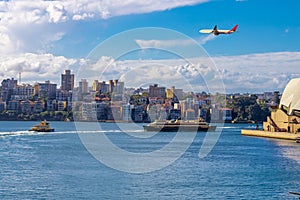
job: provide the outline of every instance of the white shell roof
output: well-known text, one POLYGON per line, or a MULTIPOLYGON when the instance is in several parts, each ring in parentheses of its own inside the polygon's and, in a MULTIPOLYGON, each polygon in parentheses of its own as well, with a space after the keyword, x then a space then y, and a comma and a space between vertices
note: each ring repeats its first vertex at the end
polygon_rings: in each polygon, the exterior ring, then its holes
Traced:
POLYGON ((281 98, 280 105, 280 109, 282 106, 282 105, 286 106, 288 109, 288 114, 291 115, 294 109, 295 110, 300 110, 300 78, 294 78, 296 79, 292 79, 287 85, 285 89, 281 98))

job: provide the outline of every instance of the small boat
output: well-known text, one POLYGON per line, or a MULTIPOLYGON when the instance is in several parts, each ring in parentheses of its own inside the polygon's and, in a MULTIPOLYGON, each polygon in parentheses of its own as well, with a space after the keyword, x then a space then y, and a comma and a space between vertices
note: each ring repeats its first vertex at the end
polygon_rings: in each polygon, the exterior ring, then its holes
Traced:
POLYGON ((54 129, 50 127, 50 123, 45 120, 43 121, 40 122, 42 123, 33 126, 29 131, 44 132, 53 132, 54 130, 54 129))
POLYGON ((217 126, 210 126, 209 123, 205 122, 206 121, 192 120, 169 120, 165 121, 155 121, 145 126, 142 127, 144 127, 144 131, 152 132, 157 131, 164 132, 168 132, 187 131, 195 131, 200 132, 211 131, 215 131, 216 127, 217 126))

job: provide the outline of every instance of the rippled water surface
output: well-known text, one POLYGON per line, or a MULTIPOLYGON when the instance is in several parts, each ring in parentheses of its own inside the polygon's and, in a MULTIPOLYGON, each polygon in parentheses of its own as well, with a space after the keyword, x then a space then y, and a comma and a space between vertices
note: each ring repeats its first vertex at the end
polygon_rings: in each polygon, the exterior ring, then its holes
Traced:
MULTIPOLYGON (((200 159, 198 155, 205 133, 198 133, 193 142, 181 157, 171 165, 157 171, 139 174, 126 173, 107 167, 92 156, 81 142, 73 123, 63 122, 51 122, 52 127, 57 131, 52 133, 37 133, 26 131, 37 122, 0 122, 0 196, 4 199, 149 199, 269 199, 273 198, 280 199, 298 199, 288 193, 290 191, 300 192, 300 145, 292 141, 285 141, 241 136, 240 132, 241 128, 251 128, 251 125, 241 125, 225 124, 221 136, 213 150, 204 158, 200 159)), ((176 133, 162 133, 146 138, 136 138, 135 136, 143 133, 142 129, 128 124, 123 124, 122 127, 128 127, 128 131, 134 134, 123 134, 116 124, 102 124, 103 130, 87 130, 85 134, 104 134, 119 147, 132 152, 150 152, 158 150, 168 144, 176 133)))

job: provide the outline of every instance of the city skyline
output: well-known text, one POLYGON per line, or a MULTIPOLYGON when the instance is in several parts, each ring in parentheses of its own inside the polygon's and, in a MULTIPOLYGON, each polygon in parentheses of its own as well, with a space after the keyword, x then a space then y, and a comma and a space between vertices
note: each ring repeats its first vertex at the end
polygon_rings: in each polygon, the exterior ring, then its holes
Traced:
MULTIPOLYGON (((291 79, 300 76, 298 68, 300 64, 300 46, 297 36, 300 32, 299 15, 296 9, 300 3, 292 1, 277 1, 272 3, 257 1, 218 1, 200 0, 140 3, 124 1, 120 2, 80 0, 76 3, 59 1, 42 1, 38 2, 22 1, 0 1, 0 35, 1 39, 0 74, 0 79, 15 77, 22 72, 22 82, 45 81, 59 82, 59 75, 64 69, 69 68, 75 73, 81 67, 85 65, 87 61, 86 57, 97 45, 115 34, 135 28, 156 27, 171 29, 186 35, 203 47, 214 62, 222 78, 227 93, 240 92, 248 92, 252 93, 278 90, 282 92, 287 82, 291 79), (231 28, 234 24, 239 24, 238 32, 228 36, 211 36, 201 35, 198 31, 203 28, 212 28, 215 24, 221 29, 231 28)), ((192 68, 178 63, 176 59, 163 59, 164 65, 169 66, 179 65, 180 70, 184 70, 190 74, 194 73, 192 68)), ((121 72, 125 73, 129 66, 140 64, 135 60, 130 60, 126 62, 122 60, 116 60, 117 64, 122 65, 121 72)), ((176 40, 166 39, 155 43, 162 45, 169 45, 176 40)), ((140 46, 145 45, 145 41, 135 38, 140 46)), ((152 61, 146 58, 143 64, 152 61)), ((155 74, 150 74, 154 78, 155 74)), ((113 77, 117 79, 121 77, 113 77)))
MULTIPOLYGON (((117 79, 103 80, 99 80, 97 79, 90 82, 85 79, 76 80, 71 77, 76 76, 70 69, 66 69, 59 75, 61 79, 57 82, 46 79, 41 81, 37 81, 33 83, 29 83, 19 82, 19 80, 14 77, 9 78, 0 80, 1 83, 6 85, 8 81, 10 86, 14 88, 21 87, 32 87, 32 93, 35 86, 49 84, 55 86, 56 91, 68 91, 71 93, 74 91, 87 95, 90 93, 94 94, 97 91, 102 91, 98 88, 104 88, 103 92, 110 92, 114 91, 113 86, 121 84, 121 88, 115 88, 118 93, 122 91, 129 90, 136 90, 136 91, 140 90, 149 92, 151 87, 165 88, 166 95, 168 92, 168 90, 175 89, 184 93, 187 94, 191 93, 196 94, 201 94, 214 95, 218 94, 233 95, 260 95, 273 96, 273 92, 281 94, 281 92, 277 90, 271 91, 266 91, 254 93, 248 92, 242 92, 212 93, 204 90, 200 91, 190 91, 180 87, 176 87, 171 84, 165 85, 157 83, 152 83, 141 86, 134 86, 126 87, 126 82, 123 82, 117 79), (69 79, 69 84, 73 86, 68 90, 66 90, 62 83, 67 82, 64 80, 67 74, 71 75, 69 79), (87 92, 81 92, 82 88, 84 88, 83 90, 87 92)), ((0 93, 1 91, 1 85, 0 87, 0 93)))

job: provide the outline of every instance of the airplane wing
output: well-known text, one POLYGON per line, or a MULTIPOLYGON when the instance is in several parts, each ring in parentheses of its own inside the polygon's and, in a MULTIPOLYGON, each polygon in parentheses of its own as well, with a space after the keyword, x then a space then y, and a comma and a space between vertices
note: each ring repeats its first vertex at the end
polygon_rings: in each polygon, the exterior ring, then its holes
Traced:
POLYGON ((203 29, 198 32, 202 33, 212 33, 214 31, 211 29, 203 29))

